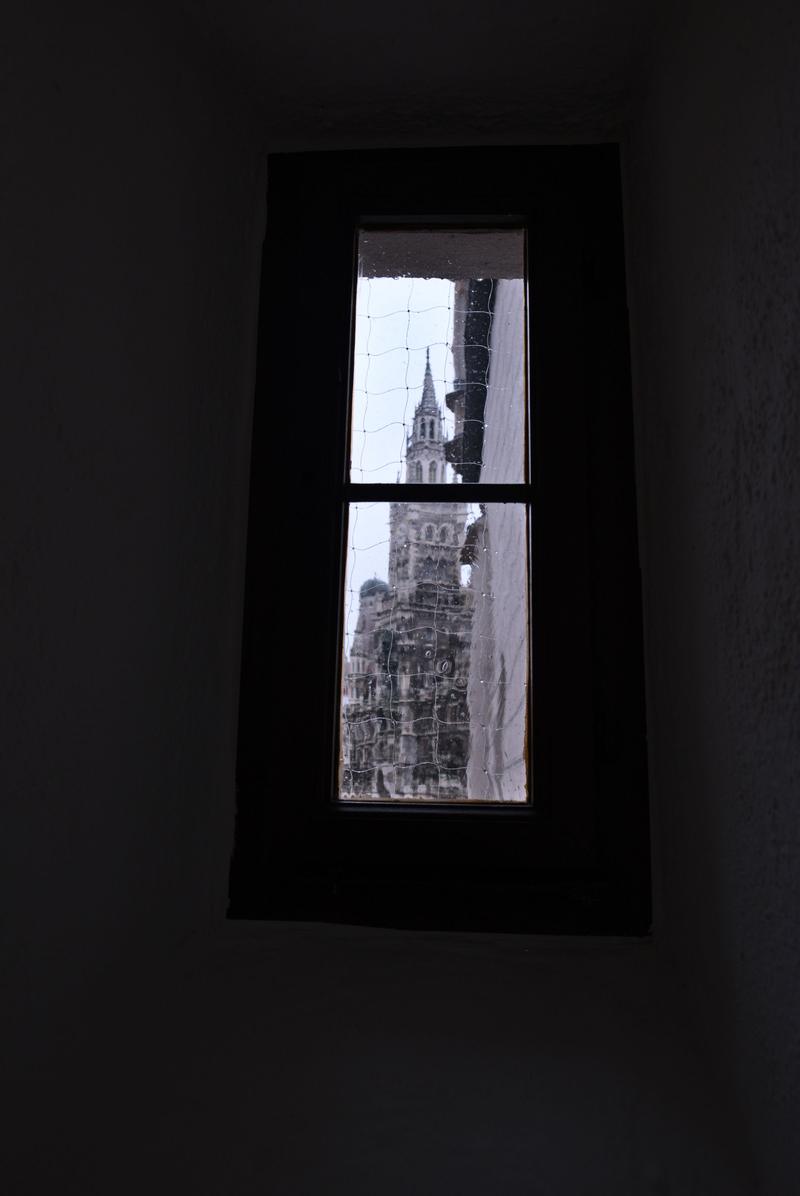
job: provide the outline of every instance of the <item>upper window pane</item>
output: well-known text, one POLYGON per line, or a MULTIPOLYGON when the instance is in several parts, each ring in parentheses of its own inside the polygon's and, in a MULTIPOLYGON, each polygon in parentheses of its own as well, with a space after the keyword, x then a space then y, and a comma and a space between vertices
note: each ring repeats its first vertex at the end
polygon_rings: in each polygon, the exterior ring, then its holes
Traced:
POLYGON ((526 331, 525 234, 523 228, 479 229, 364 229, 359 232, 349 479, 356 483, 518 483, 526 481, 526 331))

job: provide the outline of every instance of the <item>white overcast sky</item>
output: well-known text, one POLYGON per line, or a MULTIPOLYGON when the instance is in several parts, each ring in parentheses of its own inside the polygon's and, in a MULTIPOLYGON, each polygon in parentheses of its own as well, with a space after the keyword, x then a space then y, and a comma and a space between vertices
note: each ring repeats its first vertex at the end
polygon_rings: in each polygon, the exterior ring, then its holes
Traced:
POLYGON ((438 399, 451 426, 452 416, 444 404, 444 394, 453 388, 452 340, 454 283, 444 279, 360 278, 357 288, 351 462, 353 482, 392 483, 402 479, 405 435, 422 392, 426 350, 430 349, 431 367, 438 399))

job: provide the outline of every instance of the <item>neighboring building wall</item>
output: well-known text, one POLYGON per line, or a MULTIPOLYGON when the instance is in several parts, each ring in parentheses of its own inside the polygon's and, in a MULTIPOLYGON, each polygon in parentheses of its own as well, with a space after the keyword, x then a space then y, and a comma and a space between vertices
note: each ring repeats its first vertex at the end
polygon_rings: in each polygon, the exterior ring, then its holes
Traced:
POLYGON ((490 339, 489 372, 484 431, 482 481, 494 483, 518 483, 525 480, 525 443, 524 430, 526 355, 525 332, 525 282, 521 279, 501 279, 495 283, 490 339))
MULTIPOLYGON (((487 504, 484 509, 473 555, 471 586, 475 595, 471 666, 468 693, 473 748, 468 771, 468 792, 495 800, 523 800, 526 795, 526 739, 528 667, 527 538, 526 521, 518 504, 487 504)), ((496 283, 490 342, 490 367, 486 402, 481 481, 516 482, 523 480, 524 441, 520 435, 520 413, 525 407, 524 281, 503 279, 496 283)))

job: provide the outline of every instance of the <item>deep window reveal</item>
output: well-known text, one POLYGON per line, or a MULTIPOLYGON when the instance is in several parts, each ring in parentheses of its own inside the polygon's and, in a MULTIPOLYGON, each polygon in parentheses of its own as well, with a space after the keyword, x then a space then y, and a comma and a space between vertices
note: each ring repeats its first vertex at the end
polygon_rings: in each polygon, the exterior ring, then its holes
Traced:
MULTIPOLYGON (((284 155, 272 157, 262 282, 240 709, 236 835, 229 916, 327 920, 389 926, 595 933, 647 933, 650 917, 647 781, 631 406, 618 152, 613 146, 284 155), (448 802, 407 805, 338 800, 337 714, 346 527, 341 500, 350 445, 348 419, 356 231, 368 226, 448 227, 499 222, 527 228, 530 304, 532 712, 530 735, 534 802, 469 808, 448 802)), ((468 439, 478 426, 465 402, 460 500, 505 503, 509 497, 501 484, 476 480, 481 447, 468 439)), ((364 483, 360 501, 381 501, 381 485, 364 483)), ((466 348, 477 368, 480 345, 466 348)))

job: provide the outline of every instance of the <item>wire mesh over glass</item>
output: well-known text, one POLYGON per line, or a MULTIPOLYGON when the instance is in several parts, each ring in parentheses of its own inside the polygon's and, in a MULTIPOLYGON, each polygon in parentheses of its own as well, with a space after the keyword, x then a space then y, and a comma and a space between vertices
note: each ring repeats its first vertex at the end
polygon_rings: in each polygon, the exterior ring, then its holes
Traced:
POLYGON ((523 229, 393 229, 363 229, 359 232, 349 476, 352 483, 525 483, 526 347, 525 235, 523 229))
POLYGON ((524 503, 399 502, 355 503, 349 505, 340 732, 339 795, 341 800, 434 802, 439 801, 526 802, 526 759, 528 660, 527 515, 524 503))

